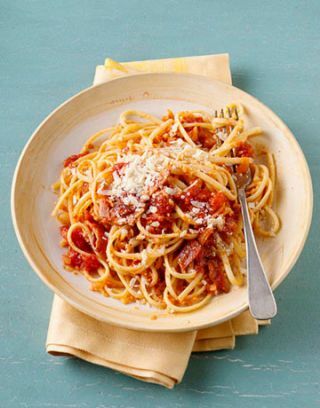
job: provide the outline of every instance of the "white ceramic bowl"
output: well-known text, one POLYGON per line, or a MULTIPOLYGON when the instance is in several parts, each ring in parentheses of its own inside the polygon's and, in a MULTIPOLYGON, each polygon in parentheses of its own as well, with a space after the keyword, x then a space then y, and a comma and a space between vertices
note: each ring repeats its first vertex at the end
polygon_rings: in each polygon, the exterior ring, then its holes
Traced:
POLYGON ((185 331, 213 325, 238 315, 248 307, 247 287, 233 289, 230 293, 216 297, 204 308, 188 314, 173 314, 134 304, 124 305, 116 300, 104 297, 89 290, 89 284, 84 278, 65 271, 62 265, 57 221, 50 216, 56 198, 51 190, 51 185, 58 177, 64 158, 79 151, 84 142, 92 133, 117 122, 120 113, 127 109, 140 109, 161 117, 168 107, 175 111, 199 108, 217 109, 233 101, 239 101, 246 107, 248 126, 259 125, 265 130, 261 140, 275 155, 278 178, 275 207, 282 221, 282 229, 275 238, 259 240, 258 245, 261 256, 273 288, 279 285, 294 265, 304 245, 310 225, 312 213, 312 186, 309 171, 303 154, 293 135, 281 120, 269 109, 250 95, 232 86, 195 75, 169 74, 141 74, 114 80, 88 89, 68 100, 47 117, 34 133, 22 153, 14 176, 12 192, 12 215, 19 242, 25 255, 33 268, 44 282, 57 294, 76 308, 100 320, 124 327, 148 331, 185 331), (159 317, 155 320, 150 319, 155 313, 159 317))

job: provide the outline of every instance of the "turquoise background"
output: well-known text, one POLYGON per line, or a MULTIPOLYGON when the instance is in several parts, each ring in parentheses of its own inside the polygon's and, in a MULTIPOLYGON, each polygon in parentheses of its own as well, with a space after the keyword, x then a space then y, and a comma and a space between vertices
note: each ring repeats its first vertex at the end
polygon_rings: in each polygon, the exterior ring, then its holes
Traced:
POLYGON ((319 206, 320 152, 319 141, 320 95, 320 1, 186 1, 136 0, 100 1, 42 0, 32 1, 0 0, 0 115, 1 131, 0 164, 1 168, 0 221, 0 406, 6 408, 138 407, 142 406, 163 407, 315 407, 320 405, 319 304, 319 206), (313 224, 306 247, 291 274, 276 292, 279 311, 271 326, 262 330, 260 335, 237 339, 236 350, 193 355, 182 383, 171 391, 126 377, 118 373, 74 359, 49 357, 44 348, 52 294, 39 280, 26 262, 18 245, 11 225, 9 204, 10 186, 15 165, 22 148, 37 125, 54 108, 70 96, 91 84, 95 66, 109 56, 119 61, 215 53, 230 52, 234 84, 259 98, 280 115, 293 131, 306 155, 314 181, 315 205, 313 224))

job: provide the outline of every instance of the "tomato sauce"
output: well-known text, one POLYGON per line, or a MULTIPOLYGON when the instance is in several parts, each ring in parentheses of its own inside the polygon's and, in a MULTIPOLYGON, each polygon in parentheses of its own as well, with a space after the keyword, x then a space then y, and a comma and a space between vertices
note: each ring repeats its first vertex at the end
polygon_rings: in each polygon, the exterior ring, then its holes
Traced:
POLYGON ((240 164, 236 166, 236 172, 239 173, 246 173, 249 167, 249 159, 247 158, 242 159, 244 160, 243 163, 240 164))
POLYGON ((209 198, 210 213, 213 214, 217 214, 222 213, 225 206, 229 204, 229 201, 225 195, 221 192, 216 192, 218 193, 211 193, 210 200, 209 198))
POLYGON ((204 123, 204 119, 200 116, 195 116, 191 114, 185 114, 187 115, 182 115, 181 120, 182 123, 204 123))
POLYGON ((148 208, 144 218, 142 218, 142 225, 148 229, 151 234, 160 234, 163 232, 170 232, 171 230, 173 221, 172 216, 174 212, 175 207, 174 202, 165 191, 162 190, 151 198, 148 208), (155 208, 156 211, 150 212, 150 208, 155 208))
POLYGON ((77 229, 72 232, 72 240, 74 243, 76 247, 85 252, 89 252, 88 253, 92 252, 92 250, 90 244, 85 238, 82 231, 83 230, 77 229))
POLYGON ((207 236, 205 241, 201 243, 201 235, 196 239, 186 242, 180 251, 177 257, 177 260, 182 272, 185 272, 191 263, 198 274, 202 274, 204 283, 208 292, 213 294, 226 293, 230 291, 230 283, 227 277, 221 260, 212 249, 216 247, 216 241, 215 237, 212 233, 207 236))
POLYGON ((178 262, 178 263, 183 271, 187 270, 186 269, 190 264, 192 262, 200 255, 202 247, 200 243, 196 240, 191 240, 193 241, 187 241, 179 254, 177 258, 178 262))
POLYGON ((88 153, 79 153, 81 154, 77 154, 69 156, 64 162, 64 167, 73 167, 75 161, 79 159, 79 158, 84 156, 88 153))
MULTIPOLYGON (((89 273, 96 273, 101 266, 101 265, 96 256, 92 251, 92 249, 89 243, 85 238, 81 230, 77 230, 73 231, 72 235, 72 239, 74 243, 78 248, 87 254, 81 254, 74 250, 69 246, 67 252, 64 256, 63 254, 63 259, 64 265, 76 270, 85 270, 89 273)), ((60 231, 62 236, 67 242, 67 234, 69 227, 67 226, 61 226, 60 231)), ((106 244, 100 244, 100 249, 102 250, 106 248, 106 244)))
POLYGON ((239 142, 236 148, 236 157, 253 157, 254 153, 253 146, 246 142, 239 142))
POLYGON ((226 293, 230 291, 230 284, 228 279, 223 269, 223 266, 221 261, 216 258, 212 259, 208 262, 208 271, 209 269, 208 280, 213 283, 208 285, 209 292, 218 293, 226 293))

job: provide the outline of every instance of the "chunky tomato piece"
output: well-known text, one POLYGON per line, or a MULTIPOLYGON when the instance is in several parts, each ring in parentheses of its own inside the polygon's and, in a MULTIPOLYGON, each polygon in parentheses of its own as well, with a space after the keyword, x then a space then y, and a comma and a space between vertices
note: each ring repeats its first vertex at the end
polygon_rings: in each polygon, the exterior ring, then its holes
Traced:
MULTIPOLYGON (((191 128, 186 128, 187 132, 190 137, 196 144, 200 144, 203 148, 210 149, 214 146, 216 145, 217 139, 214 133, 208 129, 199 126, 195 126, 191 128)), ((191 122, 199 122, 198 120, 194 120, 191 122)))
MULTIPOLYGON (((77 248, 87 253, 84 254, 79 253, 70 247, 65 255, 63 255, 63 259, 64 265, 76 270, 85 270, 89 273, 95 273, 101 265, 93 251, 90 243, 86 239, 81 229, 77 229, 72 232, 72 239, 77 248)), ((91 228, 95 235, 94 243, 95 249, 101 256, 105 256, 107 242, 107 238, 105 235, 105 228, 101 225, 94 221, 92 215, 87 211, 84 217, 89 228, 91 228)), ((60 228, 60 232, 63 238, 67 241, 67 235, 69 227, 65 225, 60 228)))
POLYGON ((81 157, 85 156, 88 153, 79 153, 81 154, 77 154, 69 156, 66 160, 65 158, 64 165, 64 167, 72 167, 74 162, 80 158, 81 157))
POLYGON ((197 198, 201 191, 202 181, 198 180, 190 186, 185 190, 183 192, 179 193, 174 196, 174 199, 184 212, 185 211, 190 211, 192 207, 191 201, 193 200, 197 200, 199 198, 197 198))
POLYGON ((69 248, 67 253, 63 257, 64 265, 77 270, 85 270, 89 273, 93 273, 96 272, 101 265, 97 258, 95 254, 80 254, 72 249, 73 248, 69 248))
POLYGON ((207 228, 199 234, 198 239, 201 245, 204 245, 212 235, 214 231, 213 228, 207 228))
POLYGON ((91 254, 87 254, 89 255, 82 255, 82 268, 86 270, 89 273, 93 273, 97 271, 101 266, 101 265, 96 256, 97 255, 91 254))
POLYGON ((106 234, 107 231, 105 227, 100 223, 95 222, 92 218, 91 220, 87 222, 87 224, 94 234, 94 238, 93 242, 96 253, 97 251, 101 256, 105 257, 106 253, 106 248, 108 241, 106 234))
POLYGON ((224 224, 222 228, 222 232, 229 234, 230 234, 234 233, 237 229, 239 220, 237 215, 234 213, 232 214, 228 214, 225 216, 225 220, 224 224))
POLYGON ((230 234, 234 232, 238 229, 241 211, 241 208, 239 204, 235 203, 233 203, 231 209, 232 207, 232 212, 225 217, 225 223, 223 229, 222 227, 222 231, 227 233, 230 234))
POLYGON ((224 207, 228 202, 228 200, 226 196, 221 192, 217 192, 212 194, 209 200, 210 212, 213 214, 217 213, 222 212, 222 211, 224 207))
POLYGON ((169 232, 171 229, 173 220, 169 216, 158 214, 154 214, 150 213, 152 214, 147 214, 145 218, 142 219, 142 225, 147 228, 148 232, 152 234, 160 234, 163 232, 169 232))
POLYGON ((215 193, 210 191, 202 182, 198 180, 197 182, 188 188, 184 191, 176 195, 175 198, 176 201, 183 211, 188 211, 192 210, 193 206, 193 201, 199 202, 204 204, 208 204, 208 207, 204 205, 203 208, 199 207, 200 210, 197 217, 201 218, 205 216, 208 210, 209 210, 212 215, 218 212, 222 212, 223 208, 228 202, 228 200, 223 193, 219 192, 215 193))
POLYGON ((92 252, 91 246, 90 245, 85 238, 82 231, 79 229, 78 229, 72 232, 72 239, 77 248, 85 252, 92 252))
POLYGON ((194 116, 193 114, 187 113, 189 114, 182 115, 181 122, 184 123, 203 123, 204 121, 202 117, 200 116, 194 116))
MULTIPOLYGON (((211 235, 207 237, 205 242, 202 247, 202 251, 201 256, 205 261, 206 262, 211 259, 212 259, 213 256, 215 256, 214 251, 217 246, 216 238, 216 234, 212 233, 211 235)), ((199 242, 200 242, 201 234, 200 234, 199 238, 199 242)))
POLYGON ((113 205, 113 209, 112 210, 113 216, 115 219, 120 218, 125 218, 135 213, 135 209, 134 205, 130 204, 129 205, 125 204, 124 203, 121 198, 117 198, 119 199, 116 199, 113 205))
POLYGON ((205 128, 199 127, 198 130, 198 139, 202 146, 203 147, 209 149, 216 145, 216 138, 214 134, 207 129, 205 128))
POLYGON ((198 144, 198 127, 196 126, 194 127, 190 130, 189 129, 188 133, 193 142, 196 142, 194 143, 198 144))
POLYGON ((84 217, 85 221, 94 222, 95 222, 93 215, 89 212, 91 211, 86 210, 84 213, 84 217))
POLYGON ((217 287, 218 293, 228 293, 230 290, 230 283, 225 274, 226 273, 220 272, 217 275, 215 282, 217 287))
POLYGON ((106 227, 110 227, 112 223, 116 223, 121 219, 126 220, 129 224, 134 219, 130 216, 136 212, 136 207, 132 204, 125 204, 121 197, 114 197, 112 201, 107 198, 103 198, 99 200, 99 215, 101 218, 101 223, 106 227))
POLYGON ((221 269, 221 262, 215 257, 214 257, 208 261, 208 276, 211 281, 214 282, 215 279, 217 274, 217 271, 220 267, 221 269))
POLYGON ((212 290, 217 292, 218 293, 228 293, 230 290, 230 283, 226 276, 224 272, 222 263, 216 259, 213 259, 208 262, 209 278, 213 284, 212 290))
POLYGON ((142 223, 144 227, 147 227, 148 231, 153 234, 160 234, 164 231, 167 232, 171 230, 173 220, 172 219, 172 215, 174 211, 174 202, 165 191, 160 191, 159 193, 153 196, 149 204, 148 210, 146 214, 142 219, 142 223))
POLYGON ((160 192, 153 196, 150 203, 150 206, 156 207, 156 214, 169 216, 173 213, 174 209, 174 203, 167 193, 164 191, 160 191, 160 192))
POLYGON ((236 172, 239 173, 246 173, 249 167, 249 160, 248 158, 244 158, 242 163, 236 166, 236 172))
POLYGON ((74 269, 78 269, 81 267, 82 263, 82 259, 80 254, 75 251, 71 248, 69 248, 67 254, 66 253, 63 257, 63 260, 65 265, 70 267, 74 269))
POLYGON ((205 264, 202 262, 198 262, 196 259, 194 262, 194 268, 198 274, 204 274, 206 270, 205 264))
POLYGON ((248 143, 246 142, 239 142, 239 143, 236 148, 236 156, 239 157, 253 157, 254 153, 253 147, 248 143))
POLYGON ((206 202, 208 202, 212 194, 208 188, 206 187, 205 187, 201 189, 198 194, 194 197, 195 201, 206 202))
POLYGON ((191 262, 192 262, 200 255, 202 247, 200 243, 196 240, 192 240, 187 242, 179 254, 177 260, 182 270, 185 270, 191 262))

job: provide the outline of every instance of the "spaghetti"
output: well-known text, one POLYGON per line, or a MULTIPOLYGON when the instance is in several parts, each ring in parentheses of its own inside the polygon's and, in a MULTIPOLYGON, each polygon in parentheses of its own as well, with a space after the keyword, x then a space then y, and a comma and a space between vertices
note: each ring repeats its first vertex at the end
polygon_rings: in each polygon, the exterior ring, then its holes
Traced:
POLYGON ((244 172, 250 168, 253 174, 252 181, 247 190, 247 198, 252 224, 255 232, 265 236, 274 236, 280 227, 279 219, 272 208, 276 174, 273 156, 265 151, 265 165, 254 162, 254 150, 249 140, 262 132, 260 128, 245 129, 242 106, 229 105, 225 112, 233 112, 227 117, 214 117, 205 111, 185 111, 174 114, 169 110, 167 115, 161 120, 144 112, 130 110, 122 113, 117 125, 100 131, 89 138, 79 154, 66 158, 59 181, 53 186, 59 197, 52 214, 61 222, 62 246, 67 249, 63 257, 65 269, 81 272, 91 284, 93 290, 126 303, 135 301, 174 312, 189 312, 201 307, 215 295, 228 292, 232 285, 240 286, 245 282, 241 262, 245 256, 245 248, 241 217, 233 171, 244 172))

